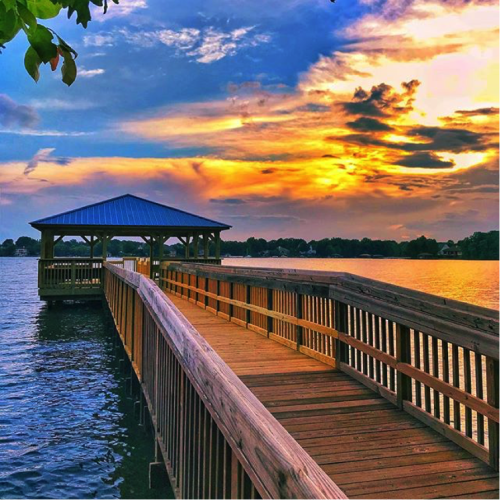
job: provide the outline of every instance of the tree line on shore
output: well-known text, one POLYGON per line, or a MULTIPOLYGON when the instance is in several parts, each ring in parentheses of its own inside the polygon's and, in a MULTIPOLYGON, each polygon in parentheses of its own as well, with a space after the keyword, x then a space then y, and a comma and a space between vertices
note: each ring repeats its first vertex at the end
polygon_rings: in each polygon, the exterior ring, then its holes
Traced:
MULTIPOLYGON (((478 232, 457 242, 450 241, 439 243, 434 239, 430 239, 423 236, 410 241, 397 242, 393 240, 385 240, 330 238, 309 241, 295 238, 282 238, 268 241, 262 238, 249 238, 245 241, 221 241, 221 255, 229 256, 274 257, 278 256, 297 257, 317 257, 324 258, 333 257, 354 258, 362 256, 404 258, 438 258, 443 244, 459 249, 461 254, 458 258, 473 260, 499 260, 499 231, 491 231, 486 233, 478 232)), ((128 256, 149 257, 149 245, 137 241, 113 239, 108 245, 109 256, 117 257, 128 256)), ((40 256, 40 241, 23 235, 16 240, 6 239, 0 246, 0 256, 15 256, 18 250, 25 249, 28 256, 40 256)), ((88 257, 90 252, 88 244, 80 240, 60 241, 55 247, 55 256, 60 257, 88 257)), ((165 255, 184 257, 184 247, 180 243, 166 246, 165 255)), ((102 248, 99 243, 95 248, 95 257, 102 255, 102 248)))

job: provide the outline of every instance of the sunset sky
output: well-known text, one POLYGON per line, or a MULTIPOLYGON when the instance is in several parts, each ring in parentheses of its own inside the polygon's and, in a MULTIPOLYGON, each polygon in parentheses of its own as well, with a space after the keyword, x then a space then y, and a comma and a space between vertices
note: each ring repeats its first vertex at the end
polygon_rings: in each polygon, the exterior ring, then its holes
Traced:
POLYGON ((119 7, 112 4, 106 16, 97 11, 87 31, 62 17, 47 23, 78 51, 79 77, 69 89, 60 80, 60 74, 44 66, 38 85, 24 72, 23 55, 28 43, 21 34, 0 54, 0 238, 38 234, 26 224, 32 220, 129 192, 233 225, 227 239, 295 237, 307 239, 329 237, 408 239, 424 234, 440 241, 498 228, 498 4, 486 1, 330 0, 203 0, 121 0, 119 7))

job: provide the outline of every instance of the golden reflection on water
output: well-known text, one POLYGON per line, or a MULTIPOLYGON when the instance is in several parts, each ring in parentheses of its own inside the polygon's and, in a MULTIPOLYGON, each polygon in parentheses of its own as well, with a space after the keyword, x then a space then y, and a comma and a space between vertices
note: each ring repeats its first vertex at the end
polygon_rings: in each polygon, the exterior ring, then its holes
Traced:
POLYGON ((323 271, 346 272, 389 283, 494 309, 499 309, 499 261, 431 260, 383 259, 326 259, 304 258, 227 258, 222 261, 224 265, 256 267, 289 268, 323 271))

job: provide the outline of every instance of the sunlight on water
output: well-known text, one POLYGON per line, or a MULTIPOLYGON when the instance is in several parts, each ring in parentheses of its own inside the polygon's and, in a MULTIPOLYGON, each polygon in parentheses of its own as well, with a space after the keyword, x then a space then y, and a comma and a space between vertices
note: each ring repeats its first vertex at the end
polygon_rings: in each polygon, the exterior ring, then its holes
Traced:
POLYGON ((494 309, 499 309, 499 261, 427 260, 383 259, 326 259, 292 258, 225 258, 222 265, 257 267, 301 269, 307 270, 345 272, 418 290, 494 309))

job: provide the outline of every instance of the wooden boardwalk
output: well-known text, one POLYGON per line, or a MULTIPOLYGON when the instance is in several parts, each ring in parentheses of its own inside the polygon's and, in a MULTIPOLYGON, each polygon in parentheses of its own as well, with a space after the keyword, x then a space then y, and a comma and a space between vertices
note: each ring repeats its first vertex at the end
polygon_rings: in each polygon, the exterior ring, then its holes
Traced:
POLYGON ((214 315, 183 299, 168 294, 170 299, 229 366, 260 400, 283 426, 350 498, 499 498, 498 474, 480 460, 347 375, 311 358, 267 338, 214 315))

